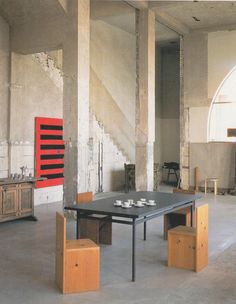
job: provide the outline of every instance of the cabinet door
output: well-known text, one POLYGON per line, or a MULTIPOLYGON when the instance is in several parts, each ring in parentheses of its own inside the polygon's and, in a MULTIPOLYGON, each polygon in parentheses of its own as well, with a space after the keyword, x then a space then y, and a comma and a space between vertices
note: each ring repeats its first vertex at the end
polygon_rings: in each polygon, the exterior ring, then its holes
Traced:
POLYGON ((19 209, 20 215, 23 215, 25 213, 32 213, 33 205, 33 195, 32 190, 33 192, 32 185, 30 184, 23 184, 19 186, 19 209))
POLYGON ((15 187, 8 186, 4 186, 3 189, 3 194, 2 199, 3 197, 2 211, 3 215, 16 215, 18 211, 18 203, 17 192, 17 188, 15 187))

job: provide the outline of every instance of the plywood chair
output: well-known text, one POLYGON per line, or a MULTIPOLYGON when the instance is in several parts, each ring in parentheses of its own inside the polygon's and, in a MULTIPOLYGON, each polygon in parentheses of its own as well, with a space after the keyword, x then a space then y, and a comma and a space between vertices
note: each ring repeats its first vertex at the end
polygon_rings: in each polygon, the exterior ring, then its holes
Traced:
POLYGON ((196 209, 196 228, 184 226, 178 226, 168 231, 168 266, 193 270, 197 272, 201 270, 208 265, 208 205, 206 204, 201 206, 196 209))
MULTIPOLYGON (((191 209, 190 207, 186 207, 186 208, 181 209, 170 213, 165 215, 164 216, 164 228, 163 226, 164 234, 164 240, 167 240, 168 234, 168 230, 175 227, 180 225, 191 226, 191 209)), ((174 190, 173 188, 173 193, 190 194, 195 194, 195 191, 193 190, 187 190, 179 189, 175 188, 174 190)))
POLYGON ((85 291, 90 291, 99 289, 100 281, 100 248, 92 241, 88 239, 74 240, 66 240, 66 218, 61 214, 57 212, 56 215, 56 269, 55 274, 56 282, 62 293, 77 293, 85 291))
MULTIPOLYGON (((96 219, 81 219, 80 222, 80 237, 83 238, 88 238, 92 240, 96 243, 111 245, 112 243, 112 222, 108 219, 111 219, 110 216, 96 215, 96 219)), ((77 196, 77 204, 84 203, 88 203, 92 201, 93 199, 93 193, 91 192, 86 192, 82 193, 78 193, 77 196)))

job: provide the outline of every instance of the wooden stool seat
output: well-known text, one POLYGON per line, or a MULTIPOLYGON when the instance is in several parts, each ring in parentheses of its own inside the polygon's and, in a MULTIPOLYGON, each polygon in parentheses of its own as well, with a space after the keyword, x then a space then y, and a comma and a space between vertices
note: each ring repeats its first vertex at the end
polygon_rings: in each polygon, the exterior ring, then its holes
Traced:
POLYGON ((184 226, 178 226, 168 231, 168 266, 173 267, 182 268, 192 270, 199 271, 206 267, 208 263, 208 205, 204 205, 197 208, 196 213, 196 228, 184 226))
MULTIPOLYGON (((170 213, 165 215, 164 216, 164 236, 163 234, 164 240, 167 240, 168 236, 168 230, 180 225, 189 226, 191 226, 191 209, 190 207, 186 207, 186 208, 181 209, 170 213)), ((174 190, 173 188, 173 193, 190 194, 195 194, 195 191, 193 190, 187 190, 179 189, 175 188, 174 190)))
POLYGON ((56 272, 55 274, 56 278, 56 282, 62 293, 77 293, 85 291, 90 291, 99 289, 100 281, 100 250, 99 246, 92 241, 88 239, 72 240, 66 240, 66 218, 61 214, 57 212, 56 215, 56 272))
POLYGON ((214 195, 217 195, 217 186, 219 179, 220 178, 206 178, 205 181, 205 195, 207 192, 207 184, 210 182, 214 183, 214 195))

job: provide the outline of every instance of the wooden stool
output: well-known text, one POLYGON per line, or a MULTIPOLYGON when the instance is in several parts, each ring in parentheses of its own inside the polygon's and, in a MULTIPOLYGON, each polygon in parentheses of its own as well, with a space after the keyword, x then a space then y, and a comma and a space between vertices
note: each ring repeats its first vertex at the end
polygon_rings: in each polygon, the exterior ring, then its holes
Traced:
POLYGON ((57 212, 56 217, 56 282, 62 293, 76 293, 86 291, 90 291, 99 289, 100 281, 100 248, 92 241, 88 239, 72 240, 66 240, 66 218, 61 214, 57 212))
POLYGON ((196 209, 196 228, 183 226, 178 226, 168 231, 168 266, 173 267, 182 268, 192 270, 199 271, 206 267, 208 263, 208 204, 201 206, 196 209))
POLYGON ((218 178, 206 178, 205 181, 205 195, 207 192, 207 183, 209 182, 213 182, 214 184, 214 195, 217 195, 217 184, 219 180, 218 178))
MULTIPOLYGON (((191 226, 191 208, 189 207, 187 207, 164 215, 164 234, 163 236, 164 240, 167 240, 168 236, 168 230, 177 226, 182 225, 187 226, 191 226)), ((186 190, 174 188, 173 191, 173 193, 189 194, 195 194, 195 191, 193 190, 186 190)))
MULTIPOLYGON (((110 216, 102 215, 95 215, 93 216, 97 219, 83 219, 83 217, 80 221, 80 238, 87 238, 93 240, 95 243, 100 244, 112 245, 112 222, 110 221, 111 217, 110 216)), ((90 203, 93 199, 93 193, 91 192, 87 192, 83 193, 78 193, 77 196, 77 202, 78 204, 83 203, 90 203)))

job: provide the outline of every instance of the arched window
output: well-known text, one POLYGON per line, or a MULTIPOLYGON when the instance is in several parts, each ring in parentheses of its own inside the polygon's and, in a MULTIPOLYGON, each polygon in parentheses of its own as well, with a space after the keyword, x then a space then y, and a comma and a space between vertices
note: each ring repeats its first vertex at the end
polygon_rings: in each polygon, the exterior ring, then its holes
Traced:
POLYGON ((208 120, 208 141, 223 142, 236 142, 236 67, 234 67, 228 74, 224 79, 217 90, 212 102, 209 113, 208 120))

